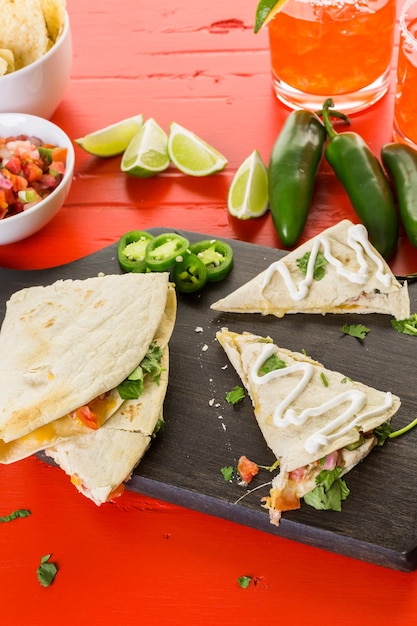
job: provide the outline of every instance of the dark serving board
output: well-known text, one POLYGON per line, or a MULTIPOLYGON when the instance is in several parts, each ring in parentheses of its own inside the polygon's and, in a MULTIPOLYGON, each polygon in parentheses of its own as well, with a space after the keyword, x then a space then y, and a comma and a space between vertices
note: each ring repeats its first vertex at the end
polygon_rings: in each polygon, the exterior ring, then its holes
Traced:
MULTIPOLYGON (((238 458, 243 454, 261 465, 269 466, 275 461, 259 430, 248 397, 235 407, 225 402, 225 393, 241 383, 214 335, 222 325, 239 332, 245 330, 271 337, 282 347, 306 352, 329 368, 384 391, 390 390, 401 398, 402 405, 393 422, 395 429, 402 427, 417 417, 417 339, 392 330, 389 316, 369 315, 359 319, 353 315, 289 315, 282 319, 257 315, 219 314, 210 309, 210 304, 253 277, 285 253, 273 249, 232 241, 235 257, 234 269, 226 281, 211 285, 198 295, 179 295, 177 321, 170 345, 170 380, 164 408, 166 428, 154 441, 126 487, 132 490, 267 532, 362 560, 404 571, 413 571, 417 566, 417 428, 377 449, 345 478, 351 492, 341 512, 317 511, 303 503, 300 510, 283 514, 279 527, 270 524, 267 511, 261 507, 261 497, 268 495, 271 474, 263 469, 246 490, 235 479, 226 483, 220 471, 225 466, 236 466, 238 458), (372 330, 363 342, 342 334, 340 326, 360 321, 372 330)), ((119 273, 115 244, 92 255, 69 264, 51 269, 22 271, 0 268, 0 319, 3 319, 6 301, 12 292, 27 286, 49 283, 61 278, 87 278, 100 272, 119 273)), ((417 284, 410 284, 411 312, 417 311, 417 284)), ((193 242, 208 236, 181 231, 193 242)), ((170 228, 157 228, 152 233, 166 232, 170 228)))

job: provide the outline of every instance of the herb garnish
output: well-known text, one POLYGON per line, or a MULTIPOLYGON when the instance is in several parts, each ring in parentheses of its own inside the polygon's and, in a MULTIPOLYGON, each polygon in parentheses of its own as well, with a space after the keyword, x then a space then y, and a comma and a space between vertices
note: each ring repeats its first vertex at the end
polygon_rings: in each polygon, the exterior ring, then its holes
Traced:
MULTIPOLYGON (((324 277, 325 273, 325 265, 327 264, 327 260, 322 252, 318 252, 315 260, 313 274, 313 278, 318 281, 324 277)), ((300 271, 305 275, 307 274, 307 270, 311 252, 306 252, 302 257, 296 260, 297 265, 300 271)))
POLYGON ((247 589, 252 581, 252 577, 248 576, 241 576, 243 577, 238 577, 237 581, 240 588, 247 589))
POLYGON ((225 481, 230 481, 233 477, 234 472, 234 468, 231 466, 226 466, 220 469, 221 472, 225 481))
POLYGON ((410 317, 403 320, 391 320, 391 323, 394 329, 398 332, 414 336, 417 336, 417 313, 415 313, 410 317))
POLYGON ((318 510, 326 510, 341 511, 342 507, 341 502, 347 498, 350 492, 345 482, 340 476, 343 470, 340 466, 332 470, 322 470, 316 478, 316 482, 317 486, 310 492, 304 495, 304 501, 309 505, 318 510))
POLYGON ((328 383, 329 385, 327 378, 324 373, 325 372, 321 372, 320 375, 322 381, 324 386, 327 387, 328 387, 328 383))
POLYGON ((0 518, 0 522, 9 522, 14 520, 18 518, 22 518, 27 517, 31 515, 31 512, 27 509, 19 509, 14 511, 8 515, 1 517, 0 518))
POLYGON ((54 580, 58 570, 56 566, 53 562, 48 562, 52 555, 50 554, 45 554, 41 559, 40 565, 37 570, 37 577, 39 582, 41 586, 46 587, 50 586, 54 580))
POLYGON ((164 369, 160 364, 162 358, 163 352, 162 348, 157 345, 156 342, 152 342, 144 358, 138 366, 117 388, 122 399, 137 399, 143 391, 144 387, 144 379, 146 375, 152 375, 154 383, 159 384, 160 375, 164 369))
POLYGON ((231 391, 227 392, 225 398, 227 402, 234 405, 238 403, 243 400, 245 396, 245 392, 243 388, 240 386, 235 386, 231 391))
POLYGON ((365 326, 361 324, 352 324, 350 325, 346 324, 341 327, 341 332, 356 338, 363 340, 370 331, 370 329, 365 326))
POLYGON ((259 373, 266 374, 277 369, 281 369, 286 367, 286 363, 281 359, 280 359, 276 353, 275 353, 268 357, 259 369, 259 373))

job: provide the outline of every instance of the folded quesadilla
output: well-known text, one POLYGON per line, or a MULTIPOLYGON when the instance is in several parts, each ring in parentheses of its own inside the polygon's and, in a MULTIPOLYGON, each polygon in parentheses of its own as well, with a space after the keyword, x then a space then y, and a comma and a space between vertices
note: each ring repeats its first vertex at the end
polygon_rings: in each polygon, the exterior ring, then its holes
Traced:
POLYGON ((378 313, 391 315, 398 319, 407 319, 410 314, 410 304, 407 285, 398 282, 386 262, 369 241, 366 229, 362 224, 354 224, 348 220, 344 220, 305 243, 281 259, 273 263, 265 270, 235 291, 211 305, 215 311, 270 314, 280 317, 290 313, 378 313))
POLYGON ((317 479, 323 470, 331 471, 338 479, 349 471, 366 456, 377 443, 375 429, 388 422, 400 407, 400 399, 390 392, 383 392, 350 379, 339 372, 328 370, 324 366, 301 353, 293 352, 275 345, 272 340, 248 333, 238 334, 223 328, 216 336, 242 381, 253 403, 255 416, 266 442, 279 461, 280 471, 274 480, 265 506, 269 509, 271 522, 277 524, 283 511, 299 509, 300 499, 308 494, 317 494, 316 489, 322 490, 321 495, 325 496, 325 487, 318 485, 317 479))
POLYGON ((8 301, 4 320, 0 333, 0 355, 3 369, 0 373, 0 462, 7 463, 17 460, 69 437, 90 433, 102 427, 112 415, 122 407, 124 399, 120 394, 120 385, 131 376, 146 355, 161 324, 165 323, 168 330, 165 337, 171 334, 175 318, 175 308, 172 303, 174 291, 167 273, 98 276, 83 280, 60 280, 46 287, 39 286, 27 288, 17 292, 8 301))
POLYGON ((70 438, 45 450, 46 455, 50 457, 71 477, 71 481, 80 492, 98 505, 113 499, 123 491, 125 482, 129 480, 134 469, 139 463, 149 446, 154 435, 163 421, 163 405, 168 382, 168 343, 174 324, 176 309, 175 291, 172 289, 168 292, 167 307, 160 325, 155 334, 154 343, 163 348, 160 371, 156 385, 152 376, 145 376, 143 390, 137 399, 126 400, 121 406, 100 429, 89 433, 70 438))

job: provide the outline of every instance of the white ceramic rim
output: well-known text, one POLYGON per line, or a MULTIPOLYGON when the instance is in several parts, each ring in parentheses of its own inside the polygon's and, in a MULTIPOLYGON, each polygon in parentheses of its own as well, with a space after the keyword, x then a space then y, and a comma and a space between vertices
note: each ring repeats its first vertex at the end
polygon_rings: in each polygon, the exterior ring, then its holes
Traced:
MULTIPOLYGON (((416 4, 416 0, 407 0, 402 8, 399 19, 400 30, 407 43, 414 49, 417 50, 417 40, 415 36, 409 31, 408 24, 409 19, 408 14, 409 9, 412 5, 416 4)), ((417 12, 415 16, 417 18, 417 12)))
MULTIPOLYGON (((68 149, 65 173, 61 182, 46 198, 29 208, 27 210, 12 216, 4 218, 4 221, 8 223, 16 222, 25 218, 25 216, 41 207, 44 203, 53 198, 61 192, 64 185, 68 179, 73 176, 73 172, 75 164, 75 151, 71 140, 67 134, 58 126, 52 122, 39 117, 24 113, 5 112, 0 114, 0 124, 2 116, 9 115, 16 115, 31 119, 41 120, 45 124, 50 126, 60 134, 64 135, 67 139, 68 145, 64 146, 68 149)), ((0 224, 1 224, 3 220, 0 220, 0 224)))
POLYGON ((65 38, 68 34, 70 29, 69 18, 67 11, 65 11, 64 25, 62 30, 54 45, 43 55, 39 58, 28 65, 17 70, 4 75, 0 77, 0 88, 2 83, 9 81, 7 80, 12 80, 13 76, 21 76, 26 72, 30 71, 45 60, 55 52, 62 44, 65 38))

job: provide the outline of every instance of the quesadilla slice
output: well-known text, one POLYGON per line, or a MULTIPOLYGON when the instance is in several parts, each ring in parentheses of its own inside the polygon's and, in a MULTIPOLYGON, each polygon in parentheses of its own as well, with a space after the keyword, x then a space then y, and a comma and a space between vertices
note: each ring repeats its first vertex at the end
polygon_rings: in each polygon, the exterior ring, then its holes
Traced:
POLYGON ((45 450, 46 455, 50 457, 71 477, 71 481, 78 490, 98 506, 121 494, 127 481, 147 450, 156 432, 163 421, 163 407, 168 381, 168 369, 169 365, 168 344, 174 324, 176 309, 175 293, 173 289, 169 292, 166 312, 155 335, 154 344, 162 348, 162 356, 156 385, 153 375, 144 376, 143 391, 137 399, 126 400, 122 405, 101 428, 88 434, 73 437, 45 450))
POLYGON ((258 424, 266 442, 279 461, 280 471, 274 479, 265 506, 269 509, 271 522, 277 524, 283 511, 299 509, 300 499, 308 494, 313 497, 317 494, 316 489, 325 491, 325 486, 320 486, 318 479, 323 471, 333 472, 332 477, 339 479, 367 456, 376 443, 375 429, 391 419, 400 407, 400 399, 390 392, 383 392, 355 381, 338 372, 327 369, 322 365, 301 353, 293 352, 275 345, 271 339, 247 333, 238 334, 223 328, 216 336, 242 381, 251 399, 258 424))
MULTIPOLYGON (((3 367, 0 376, 0 462, 11 462, 51 445, 64 438, 98 429, 118 410, 124 400, 119 391, 121 383, 130 377, 144 358, 165 315, 169 293, 174 291, 167 273, 100 276, 83 280, 61 280, 45 287, 30 287, 15 293, 7 303, 6 314, 0 333, 0 354, 3 367)), ((174 323, 170 315, 170 333, 174 323)))
POLYGON ((228 312, 270 314, 280 317, 292 313, 356 313, 360 314, 377 313, 392 315, 397 319, 407 319, 410 314, 410 304, 407 285, 399 283, 386 262, 369 241, 366 229, 362 224, 354 224, 348 220, 343 220, 305 243, 281 259, 273 263, 265 270, 230 294, 211 305, 212 310, 228 312))

